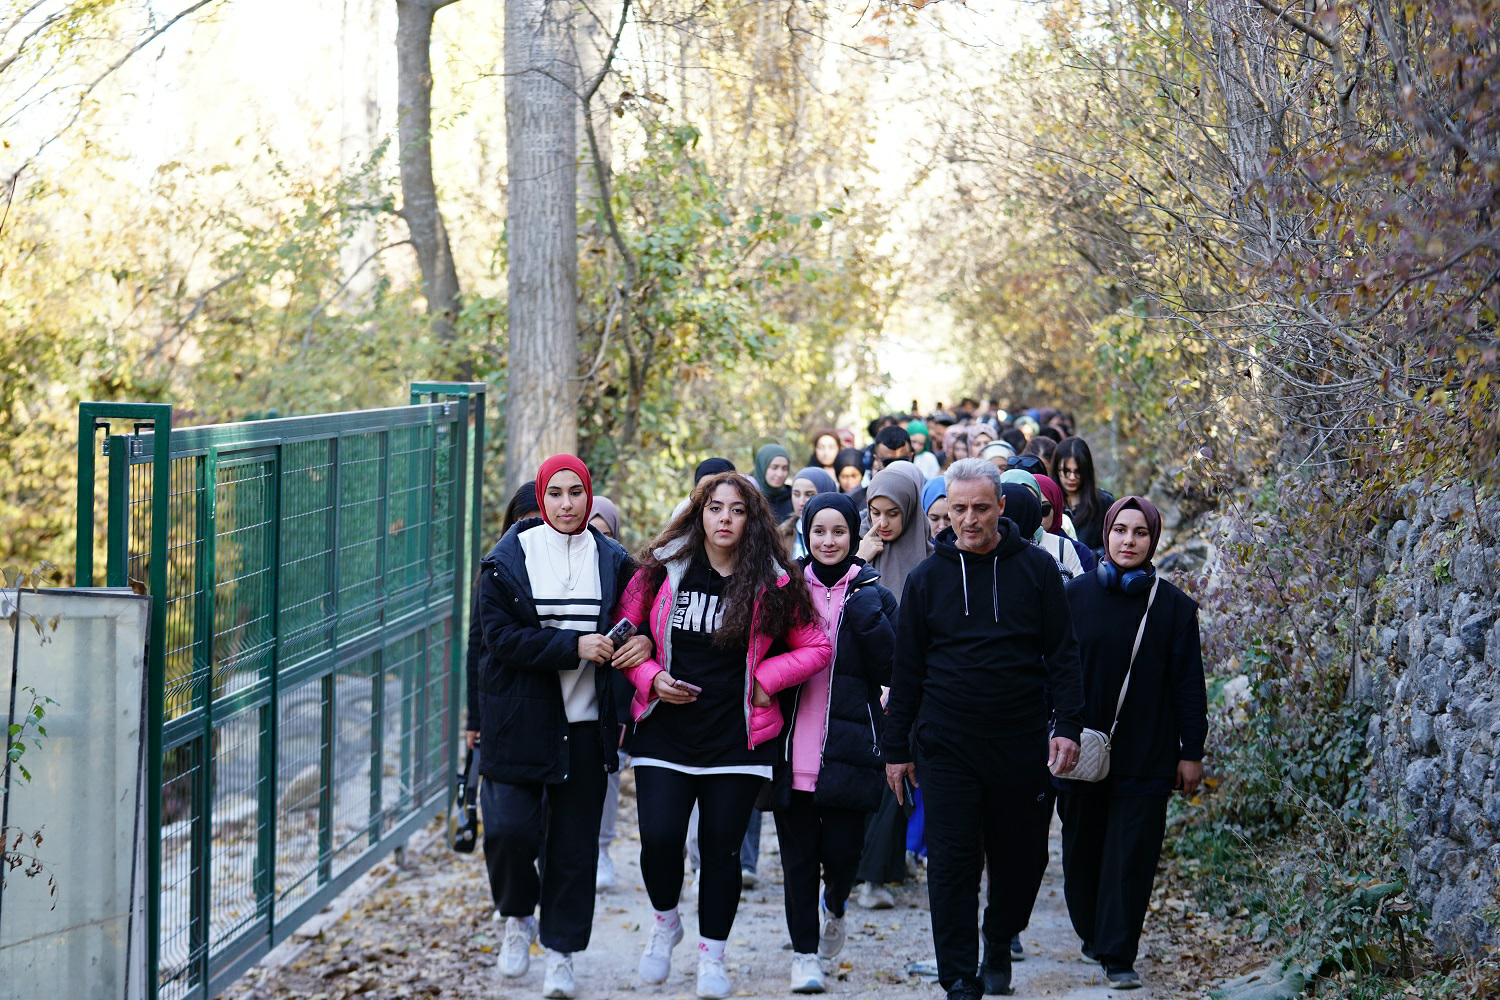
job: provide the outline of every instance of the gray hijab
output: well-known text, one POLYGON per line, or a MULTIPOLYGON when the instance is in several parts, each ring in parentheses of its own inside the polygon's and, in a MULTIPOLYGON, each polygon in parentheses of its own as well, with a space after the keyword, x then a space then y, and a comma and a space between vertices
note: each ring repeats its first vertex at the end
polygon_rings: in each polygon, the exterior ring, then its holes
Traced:
POLYGON ((875 475, 867 489, 866 502, 876 498, 885 498, 896 504, 902 513, 903 531, 899 537, 886 545, 883 551, 869 563, 881 576, 880 582, 900 599, 907 576, 930 552, 928 533, 922 519, 919 481, 906 471, 893 466, 911 464, 902 462, 893 464, 875 475))
POLYGON ((797 479, 804 479, 812 483, 818 493, 828 493, 839 492, 837 483, 831 475, 821 468, 815 467, 807 467, 800 470, 786 481, 792 485, 797 479))
MULTIPOLYGON (((912 480, 916 488, 919 501, 926 482, 926 476, 910 460, 899 459, 886 464, 882 471, 888 471, 902 475, 912 480)), ((860 511, 861 517, 860 525, 862 536, 871 530, 871 521, 867 506, 860 511)), ((867 491, 866 504, 869 496, 867 491)))

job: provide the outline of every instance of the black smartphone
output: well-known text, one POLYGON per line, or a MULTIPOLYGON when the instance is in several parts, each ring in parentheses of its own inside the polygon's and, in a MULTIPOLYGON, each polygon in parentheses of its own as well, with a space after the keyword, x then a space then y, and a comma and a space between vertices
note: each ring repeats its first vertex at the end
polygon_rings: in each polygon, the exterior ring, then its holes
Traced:
POLYGON ((636 628, 628 619, 622 619, 616 623, 606 635, 613 645, 617 649, 635 634, 636 628))
POLYGON ((901 806, 905 815, 908 819, 912 816, 915 808, 915 788, 909 776, 904 774, 902 776, 902 784, 903 800, 901 806))

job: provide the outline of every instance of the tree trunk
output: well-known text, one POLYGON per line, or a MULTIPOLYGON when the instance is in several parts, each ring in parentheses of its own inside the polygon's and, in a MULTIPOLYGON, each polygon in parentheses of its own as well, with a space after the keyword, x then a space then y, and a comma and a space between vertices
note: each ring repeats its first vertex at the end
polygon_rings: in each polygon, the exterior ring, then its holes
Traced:
POLYGON ((509 494, 534 475, 543 460, 554 454, 577 450, 577 215, 577 68, 574 45, 573 5, 563 0, 505 0, 505 114, 507 130, 509 297, 506 488, 509 494))
POLYGON ((437 199, 431 152, 431 101, 432 75, 430 49, 433 19, 436 11, 456 0, 397 0, 398 119, 399 159, 403 205, 398 213, 406 223, 419 262, 427 308, 435 334, 442 340, 451 340, 455 336, 457 318, 462 306, 460 289, 448 236, 437 199))
MULTIPOLYGON (((383 0, 344 0, 340 34, 341 84, 339 154, 341 169, 350 171, 370 157, 379 141, 381 48, 380 43, 383 0)), ((340 254, 346 301, 358 303, 360 309, 369 308, 377 271, 368 265, 379 252, 380 242, 376 217, 366 213, 357 224, 340 254)))
MULTIPOLYGON (((579 117, 579 135, 583 134, 583 115, 592 120, 599 156, 598 165, 585 144, 582 153, 582 166, 579 178, 578 203, 580 210, 588 214, 590 240, 602 242, 602 229, 595 220, 600 201, 609 182, 612 157, 612 118, 608 106, 598 109, 595 101, 577 102, 579 117)), ((611 51, 614 4, 609 0, 584 0, 578 15, 577 50, 582 82, 586 87, 606 70, 606 60, 611 51)))

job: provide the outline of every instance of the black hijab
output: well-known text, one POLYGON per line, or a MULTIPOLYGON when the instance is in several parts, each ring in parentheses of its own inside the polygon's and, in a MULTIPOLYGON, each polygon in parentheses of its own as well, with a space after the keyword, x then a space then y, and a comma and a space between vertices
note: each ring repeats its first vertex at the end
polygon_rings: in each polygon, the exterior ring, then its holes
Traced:
POLYGON ((1041 508, 1035 494, 1022 483, 1004 483, 1001 488, 1005 501, 1004 516, 1016 524, 1023 538, 1029 540, 1035 535, 1041 524, 1041 508))
POLYGON ((804 506, 802 517, 803 538, 810 540, 810 531, 813 519, 822 510, 833 509, 842 515, 848 524, 850 535, 850 548, 841 562, 833 565, 826 565, 818 561, 811 553, 807 556, 808 564, 813 567, 815 576, 826 586, 831 587, 846 575, 853 562, 858 543, 859 515, 853 502, 847 495, 836 493, 818 493, 808 500, 804 506))
POLYGON ((863 462, 864 454, 860 449, 842 449, 835 458, 834 467, 835 478, 847 467, 856 469, 863 475, 863 462))
POLYGON ((705 477, 725 472, 735 471, 735 467, 732 462, 724 458, 712 457, 701 461, 696 468, 693 481, 694 486, 705 477))

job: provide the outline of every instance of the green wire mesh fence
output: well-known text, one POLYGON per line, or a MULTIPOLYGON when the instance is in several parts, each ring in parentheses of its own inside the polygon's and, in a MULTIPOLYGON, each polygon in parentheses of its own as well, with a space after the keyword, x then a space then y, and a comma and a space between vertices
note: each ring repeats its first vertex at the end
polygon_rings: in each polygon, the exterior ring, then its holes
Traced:
POLYGON ((78 586, 93 586, 96 547, 102 542, 106 585, 139 587, 153 597, 146 708, 149 781, 161 794, 148 802, 142 835, 147 855, 146 953, 153 995, 178 1000, 213 996, 445 806, 456 773, 465 611, 479 556, 478 522, 486 390, 483 383, 415 383, 411 406, 173 429, 169 404, 83 403, 79 413, 78 586), (105 475, 97 478, 96 450, 106 458, 105 475))

